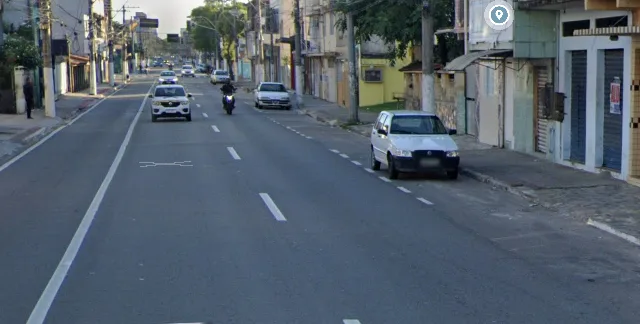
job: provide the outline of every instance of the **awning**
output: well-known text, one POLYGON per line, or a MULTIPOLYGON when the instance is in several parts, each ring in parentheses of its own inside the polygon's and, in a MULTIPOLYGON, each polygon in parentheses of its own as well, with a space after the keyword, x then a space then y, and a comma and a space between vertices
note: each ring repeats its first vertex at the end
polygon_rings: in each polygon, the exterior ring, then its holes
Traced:
POLYGON ((618 27, 611 27, 588 29, 580 29, 574 31, 573 36, 604 36, 617 35, 621 36, 636 35, 640 35, 640 26, 622 26, 618 27))
POLYGON ((458 57, 453 60, 446 65, 444 69, 446 71, 462 71, 477 60, 481 58, 495 56, 503 56, 506 54, 511 54, 514 50, 501 50, 496 49, 492 50, 489 50, 474 52, 464 55, 458 57))
POLYGON ((72 65, 76 65, 87 64, 89 61, 89 57, 87 56, 81 56, 72 54, 69 56, 69 60, 71 64, 72 65))

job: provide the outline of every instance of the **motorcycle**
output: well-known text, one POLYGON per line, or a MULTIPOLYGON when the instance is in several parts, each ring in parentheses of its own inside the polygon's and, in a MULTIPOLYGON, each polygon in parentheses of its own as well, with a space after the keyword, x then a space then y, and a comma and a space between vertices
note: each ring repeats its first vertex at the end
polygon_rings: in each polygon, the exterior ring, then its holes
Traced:
POLYGON ((224 100, 223 109, 225 110, 228 115, 232 115, 232 112, 235 107, 234 100, 234 95, 232 94, 224 94, 223 92, 224 100))

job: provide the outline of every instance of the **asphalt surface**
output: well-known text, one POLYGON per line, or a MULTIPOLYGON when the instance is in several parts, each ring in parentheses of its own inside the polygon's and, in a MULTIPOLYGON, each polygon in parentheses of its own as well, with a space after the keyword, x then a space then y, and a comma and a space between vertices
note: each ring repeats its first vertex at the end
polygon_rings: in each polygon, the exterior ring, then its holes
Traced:
POLYGON ((238 93, 238 107, 230 117, 220 108, 221 93, 203 77, 183 81, 193 95, 193 121, 171 120, 152 123, 147 103, 136 121, 136 115, 152 82, 135 81, 0 173, 0 323, 25 323, 31 314, 46 314, 46 323, 299 323, 637 323, 640 302, 637 248, 594 230, 556 217, 555 213, 465 178, 450 182, 433 176, 385 182, 383 172, 367 171, 368 140, 343 130, 324 126, 294 111, 256 111, 248 94, 238 93), (136 124, 130 137, 125 135, 133 120, 136 124), (70 242, 80 250, 69 255, 70 242), (109 170, 115 158, 119 168, 109 170), (58 281, 60 290, 51 289, 58 281))

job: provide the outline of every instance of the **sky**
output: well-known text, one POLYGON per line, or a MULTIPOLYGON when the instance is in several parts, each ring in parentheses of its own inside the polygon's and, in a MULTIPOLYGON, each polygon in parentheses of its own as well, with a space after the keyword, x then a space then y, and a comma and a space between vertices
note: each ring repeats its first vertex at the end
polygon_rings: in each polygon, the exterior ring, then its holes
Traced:
MULTIPOLYGON (((137 8, 127 9, 127 19, 135 15, 135 12, 142 12, 146 13, 148 18, 154 18, 159 19, 158 37, 165 38, 167 33, 174 34, 178 34, 181 28, 186 28, 187 15, 188 17, 192 9, 204 4, 204 0, 112 0, 112 7, 114 12, 121 9, 124 4, 128 7, 139 7, 137 8)), ((122 17, 122 11, 115 16, 122 17)))

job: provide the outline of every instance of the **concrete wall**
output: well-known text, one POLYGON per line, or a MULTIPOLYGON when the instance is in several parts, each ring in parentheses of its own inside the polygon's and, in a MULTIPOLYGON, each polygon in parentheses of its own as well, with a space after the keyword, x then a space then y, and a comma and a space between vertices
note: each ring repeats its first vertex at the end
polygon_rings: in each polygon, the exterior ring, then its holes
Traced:
MULTIPOLYGON (((604 93, 599 85, 600 78, 604 76, 604 68, 599 62, 603 56, 603 49, 624 49, 624 71, 631 71, 631 37, 621 35, 617 41, 611 41, 608 36, 568 37, 562 37, 562 30, 558 27, 559 51, 557 63, 557 83, 558 91, 566 94, 564 106, 567 114, 563 123, 551 122, 550 131, 556 137, 553 159, 557 162, 592 172, 599 172, 599 168, 602 164, 602 129, 603 115, 598 113, 598 105, 602 103, 604 93), (587 50, 588 73, 586 94, 587 92, 586 145, 586 160, 584 165, 568 161, 570 155, 571 133, 571 116, 570 112, 571 102, 570 86, 571 82, 571 54, 572 50, 587 50)), ((628 12, 620 11, 585 11, 581 9, 573 9, 559 15, 559 26, 566 21, 591 19, 594 26, 596 18, 628 15, 628 12)), ((629 128, 624 126, 622 142, 622 173, 613 175, 619 178, 626 179, 629 173, 629 128)), ((623 120, 629 120, 630 112, 630 86, 623 86, 623 95, 622 108, 623 120)), ((624 80, 626 85, 630 84, 630 80, 624 80)))
POLYGON ((369 106, 394 101, 394 93, 398 94, 402 94, 405 90, 404 73, 400 72, 399 68, 408 64, 408 59, 400 61, 394 66, 390 66, 388 60, 384 59, 361 58, 361 64, 360 71, 364 71, 373 67, 373 68, 382 70, 382 83, 365 82, 361 75, 359 80, 360 92, 360 106, 369 106))

